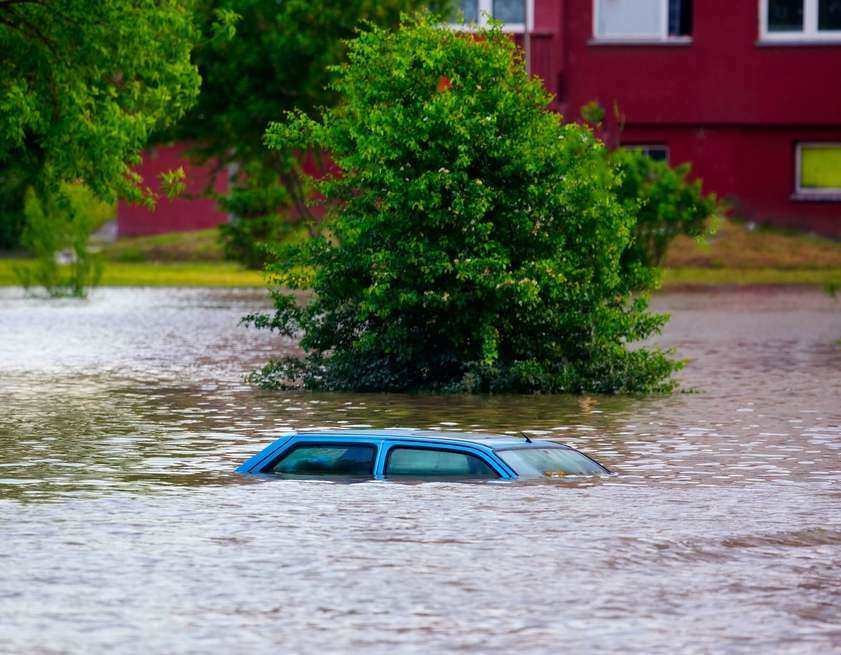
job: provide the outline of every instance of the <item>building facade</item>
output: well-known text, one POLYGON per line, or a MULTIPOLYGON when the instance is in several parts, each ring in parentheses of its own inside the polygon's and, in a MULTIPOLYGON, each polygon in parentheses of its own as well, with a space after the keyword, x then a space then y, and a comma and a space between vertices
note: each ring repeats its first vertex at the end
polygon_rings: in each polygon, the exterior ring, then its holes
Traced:
MULTIPOLYGON (((643 146, 674 164, 691 161, 694 174, 703 179, 704 187, 729 201, 734 216, 841 237, 841 0, 531 0, 518 4, 521 20, 511 21, 514 32, 526 18, 530 26, 530 68, 555 96, 555 108, 571 120, 580 120, 580 107, 594 99, 606 110, 608 138, 621 145, 643 146)), ((496 1, 497 8, 509 3, 496 1)))
POLYGON ((213 164, 199 165, 191 163, 186 155, 190 145, 185 142, 155 146, 144 151, 142 164, 135 169, 143 180, 143 186, 151 189, 158 196, 155 208, 151 210, 145 206, 120 201, 117 208, 117 237, 143 236, 180 231, 188 231, 212 228, 228 220, 228 215, 218 208, 215 200, 207 197, 208 186, 217 193, 223 193, 228 187, 227 170, 213 171, 213 164), (161 192, 160 174, 180 168, 184 168, 186 188, 184 194, 175 198, 169 198, 161 192))
MULTIPOLYGON (((638 146, 674 164, 689 162, 706 189, 727 200, 735 217, 841 237, 841 0, 460 0, 466 21, 484 23, 493 15, 527 49, 530 72, 540 77, 554 97, 552 107, 570 120, 580 120, 581 106, 595 100, 606 110, 605 138, 613 145, 638 146)), ((209 227, 227 219, 210 200, 162 200, 154 214, 142 208, 120 206, 119 215, 120 235, 209 227)), ((157 172, 181 165, 177 146, 153 151, 139 171, 154 186, 157 172)), ((207 170, 195 169, 194 187, 207 183, 207 170)))

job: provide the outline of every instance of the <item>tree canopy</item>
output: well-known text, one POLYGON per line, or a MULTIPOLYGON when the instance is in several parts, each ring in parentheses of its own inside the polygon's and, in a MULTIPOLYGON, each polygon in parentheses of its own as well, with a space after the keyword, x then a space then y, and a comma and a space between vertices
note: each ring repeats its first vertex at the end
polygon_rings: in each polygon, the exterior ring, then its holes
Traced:
POLYGON ((120 195, 137 201, 148 195, 130 170, 151 133, 174 123, 194 101, 200 85, 199 73, 189 57, 197 39, 191 2, 184 0, 59 0, 0 0, 0 237, 8 247, 19 236, 24 194, 29 186, 42 193, 59 191, 62 182, 82 182, 104 200, 120 195))
POLYGON ((194 142, 197 157, 214 160, 220 168, 232 163, 235 174, 232 192, 222 199, 222 204, 239 219, 225 232, 232 252, 251 266, 262 265, 263 257, 258 247, 249 250, 248 241, 270 241, 279 237, 277 231, 286 223, 313 219, 306 204, 308 189, 299 170, 299 159, 264 148, 263 137, 267 124, 285 110, 297 109, 314 116, 318 107, 334 105, 337 93, 329 86, 330 66, 343 62, 346 42, 364 22, 391 27, 397 25, 401 12, 432 4, 426 0, 283 0, 200 0, 197 12, 201 32, 212 33, 221 15, 235 18, 235 38, 206 40, 196 51, 195 58, 204 83, 198 101, 174 134, 194 142))
POLYGON ((442 28, 421 16, 392 31, 372 27, 350 43, 348 62, 339 67, 332 88, 341 101, 314 119, 299 111, 268 129, 267 144, 282 153, 313 149, 329 152, 338 171, 313 183, 325 199, 328 211, 327 234, 284 249, 270 269, 277 285, 274 314, 250 317, 256 325, 300 337, 306 358, 274 361, 255 377, 265 385, 296 385, 335 390, 434 390, 548 392, 629 392, 667 389, 677 364, 657 349, 628 347, 660 330, 667 317, 648 312, 645 297, 632 294, 655 284, 656 270, 642 262, 621 266, 637 217, 617 196, 619 180, 601 144, 587 127, 566 123, 547 108, 549 97, 539 81, 529 78, 510 38, 497 27, 469 36, 442 28), (314 289, 315 297, 305 303, 280 288, 314 289))

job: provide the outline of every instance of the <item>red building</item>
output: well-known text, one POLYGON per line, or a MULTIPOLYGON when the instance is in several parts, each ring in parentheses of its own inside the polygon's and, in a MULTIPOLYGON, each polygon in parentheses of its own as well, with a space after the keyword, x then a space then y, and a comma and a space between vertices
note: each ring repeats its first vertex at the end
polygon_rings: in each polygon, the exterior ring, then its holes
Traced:
POLYGON ((188 144, 155 145, 144 153, 144 161, 137 171, 143 179, 143 186, 148 187, 159 194, 155 209, 151 210, 143 206, 120 202, 117 209, 117 232, 119 237, 139 236, 179 231, 199 230, 213 227, 228 220, 227 214, 219 210, 215 201, 204 196, 211 181, 216 192, 225 192, 228 182, 227 172, 222 170, 213 181, 211 165, 202 166, 191 164, 185 156, 188 144), (160 192, 159 174, 182 167, 185 172, 186 192, 179 197, 170 199, 160 192))
POLYGON ((527 13, 530 27, 530 68, 556 97, 556 106, 569 120, 579 120, 581 106, 594 99, 606 109, 609 133, 620 144, 642 146, 674 163, 689 161, 707 189, 730 201, 734 216, 841 236, 841 0, 526 0, 461 0, 468 19, 485 11, 506 22, 506 28, 521 34, 527 13))
MULTIPOLYGON (((528 22, 529 67, 555 96, 553 106, 570 120, 579 120, 581 107, 594 99, 607 110, 606 134, 613 144, 645 147, 652 155, 666 158, 672 163, 692 162, 694 174, 703 179, 705 188, 728 200, 736 217, 841 236, 841 0, 503 0, 460 0, 467 21, 484 22, 492 14, 521 42, 528 22)), ((209 227, 227 219, 211 201, 162 200, 154 215, 144 209, 121 206, 119 215, 120 235, 209 227)), ((152 184, 158 172, 179 166, 178 150, 158 148, 146 160, 140 172, 152 184)), ((193 188, 206 184, 207 170, 197 169, 193 188)))

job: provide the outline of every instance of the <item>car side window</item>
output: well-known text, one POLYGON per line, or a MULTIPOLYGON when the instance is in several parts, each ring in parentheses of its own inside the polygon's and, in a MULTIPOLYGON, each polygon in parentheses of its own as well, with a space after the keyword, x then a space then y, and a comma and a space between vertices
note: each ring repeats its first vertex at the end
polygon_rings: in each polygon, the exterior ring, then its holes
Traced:
POLYGON ((376 453, 376 448, 371 444, 302 444, 294 447, 282 456, 271 469, 271 473, 294 476, 330 476, 353 477, 372 477, 376 453))
POLYGON ((386 464, 385 476, 391 478, 403 477, 418 478, 499 478, 498 474, 480 458, 471 454, 457 451, 427 448, 394 447, 389 452, 386 464))

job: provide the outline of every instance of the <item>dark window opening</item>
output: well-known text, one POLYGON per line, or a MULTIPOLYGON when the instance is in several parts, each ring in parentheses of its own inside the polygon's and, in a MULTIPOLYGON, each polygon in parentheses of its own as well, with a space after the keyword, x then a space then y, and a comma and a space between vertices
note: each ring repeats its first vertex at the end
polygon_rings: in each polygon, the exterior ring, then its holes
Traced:
POLYGON ((792 32, 803 31, 804 27, 804 0, 768 0, 768 32, 792 32))
POLYGON ((639 150, 652 159, 658 161, 669 162, 669 150, 668 146, 659 144, 646 144, 644 145, 625 145, 624 147, 634 150, 639 150))
POLYGON ((691 36, 693 25, 692 16, 692 0, 669 0, 668 13, 668 22, 669 36, 691 36))
POLYGON ((841 0, 819 0, 818 13, 818 29, 821 31, 841 31, 841 0))
POLYGON ((286 453, 272 468, 271 473, 296 476, 372 477, 376 452, 374 445, 358 444, 351 445, 331 444, 301 444, 286 453))
POLYGON ((464 21, 468 23, 473 23, 478 22, 479 17, 478 0, 461 0, 460 7, 463 14, 464 21))

